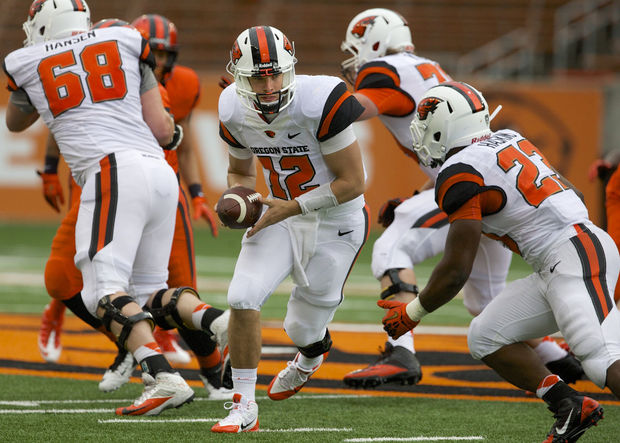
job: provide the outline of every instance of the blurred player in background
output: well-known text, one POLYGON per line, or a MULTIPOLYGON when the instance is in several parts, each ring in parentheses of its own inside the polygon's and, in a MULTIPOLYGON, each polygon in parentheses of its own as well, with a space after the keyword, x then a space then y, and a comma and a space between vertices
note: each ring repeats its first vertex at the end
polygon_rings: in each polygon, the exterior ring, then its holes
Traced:
POLYGON ((91 30, 89 7, 83 0, 34 0, 23 28, 26 34, 25 47, 12 52, 3 60, 11 95, 6 114, 6 123, 9 130, 17 132, 26 129, 41 116, 55 139, 76 183, 82 188, 75 230, 75 263, 82 273, 82 301, 89 314, 100 319, 108 331, 114 334, 119 345, 132 353, 142 368, 143 393, 131 406, 116 408, 117 415, 157 415, 166 409, 180 406, 193 400, 194 393, 181 376, 173 370, 156 343, 152 331, 154 324, 169 328, 204 330, 222 342, 226 340, 227 322, 221 322, 223 312, 200 301, 195 290, 189 287, 169 288, 166 283, 179 191, 178 179, 165 158, 162 150, 175 150, 183 137, 182 128, 175 123, 164 107, 153 71, 154 61, 149 45, 134 28, 120 26, 91 30))
MULTIPOLYGON (((590 166, 589 177, 590 181, 594 181, 597 177, 605 183, 605 202, 607 231, 613 239, 620 250, 620 169, 617 167, 620 162, 620 152, 616 151, 604 158, 596 161, 590 166)), ((615 288, 614 300, 617 304, 620 299, 620 279, 615 288)))
MULTIPOLYGON (((354 88, 354 95, 365 108, 358 120, 364 120, 377 116, 394 137, 399 147, 410 157, 418 161, 412 150, 410 123, 417 104, 428 89, 451 79, 435 61, 415 55, 409 24, 399 13, 383 8, 374 8, 359 13, 349 23, 341 49, 352 56, 342 63, 342 74, 354 88)), ((381 299, 411 301, 418 292, 414 270, 415 265, 443 251, 448 230, 448 216, 435 204, 433 190, 437 170, 419 165, 428 178, 422 189, 406 200, 395 198, 386 202, 380 210, 378 221, 387 228, 373 246, 372 272, 382 285, 381 299)), ((382 383, 414 384, 419 382, 423 373, 415 354, 413 332, 396 339, 387 336, 385 347, 377 361, 366 368, 347 373, 344 378, 345 384, 353 387, 372 388, 382 383)), ((482 236, 474 265, 463 291, 464 305, 473 316, 477 315, 505 286, 512 253, 500 244, 482 236)), ((582 377, 583 372, 578 362, 555 342, 549 338, 530 342, 544 362, 572 382, 582 377)))
POLYGON ((258 406, 255 400, 257 369, 261 355, 260 309, 285 278, 291 275, 295 284, 288 302, 283 328, 300 352, 271 381, 267 393, 272 400, 284 400, 298 392, 321 365, 332 344, 327 327, 343 298, 343 285, 368 235, 368 219, 363 196, 365 177, 360 150, 351 125, 363 110, 341 80, 328 76, 295 76, 294 46, 280 30, 269 26, 258 26, 243 31, 234 43, 228 70, 236 80, 221 93, 219 101, 220 134, 229 146, 228 186, 240 185, 253 189, 256 185, 256 159, 262 164, 265 180, 270 188, 270 198, 261 199, 268 209, 244 237, 228 293, 228 302, 231 309, 229 337, 234 395, 229 415, 211 428, 213 432, 234 433, 259 430, 258 406))
MULTIPOLYGON (((97 329, 103 329, 100 321, 84 312, 80 291, 82 287, 81 275, 72 263, 75 254, 74 231, 81 189, 71 178, 70 193, 70 209, 61 224, 52 244, 52 253, 46 267, 45 281, 48 292, 53 298, 44 312, 39 337, 39 348, 46 361, 56 361, 60 354, 60 335, 65 305, 85 321, 97 329)), ((201 215, 209 221, 213 235, 218 235, 212 212, 203 197, 194 158, 193 146, 187 141, 192 135, 188 124, 191 111, 199 98, 199 86, 197 76, 188 67, 187 89, 175 89, 176 100, 170 100, 167 89, 162 86, 161 81, 171 71, 162 68, 168 60, 160 55, 155 59, 158 64, 155 70, 161 92, 167 107, 175 111, 176 123, 187 129, 186 135, 176 151, 165 151, 167 161, 178 174, 177 151, 183 165, 189 165, 186 181, 196 194, 193 200, 195 219, 201 215)), ((173 287, 196 287, 195 259, 192 232, 186 195, 181 188, 177 210, 175 232, 169 266, 168 286, 173 287)), ((214 340, 208 340, 204 332, 182 329, 179 331, 196 355, 200 366, 200 377, 211 398, 230 398, 230 392, 221 387, 221 355, 214 340)), ((47 145, 45 167, 42 175, 46 200, 57 210, 63 201, 62 189, 57 176, 58 148, 54 140, 50 135, 47 145)), ((115 360, 105 373, 98 389, 106 392, 115 390, 128 381, 136 364, 132 355, 124 349, 120 348, 115 360)), ((157 26, 153 29, 166 30, 167 37, 155 42, 160 52, 171 52, 170 58, 176 59, 176 29, 172 23, 160 16, 143 16, 136 20, 143 36, 147 38, 150 20, 157 20, 157 26)), ((157 326, 154 335, 165 356, 173 362, 187 363, 191 360, 189 354, 178 345, 175 335, 157 326)), ((127 22, 117 19, 104 19, 93 25, 93 30, 115 26, 129 26, 127 22)))
POLYGON ((515 386, 532 392, 545 401, 556 419, 544 442, 574 442, 589 428, 603 418, 603 410, 597 401, 572 389, 556 374, 551 373, 524 341, 559 331, 582 364, 588 378, 600 388, 608 387, 620 399, 620 315, 611 295, 620 271, 620 255, 611 237, 588 219, 588 212, 580 192, 551 166, 542 154, 529 140, 513 130, 490 131, 488 105, 479 91, 464 83, 446 82, 429 90, 419 103, 411 126, 413 146, 421 164, 439 169, 434 192, 439 207, 448 214, 450 225, 443 257, 435 267, 426 286, 412 302, 379 300, 379 306, 388 310, 383 320, 387 333, 396 338, 415 327, 423 317, 451 300, 463 287, 472 268, 482 233, 501 241, 525 259, 535 271, 527 277, 510 282, 473 320, 468 331, 468 346, 472 356, 482 361, 515 386))

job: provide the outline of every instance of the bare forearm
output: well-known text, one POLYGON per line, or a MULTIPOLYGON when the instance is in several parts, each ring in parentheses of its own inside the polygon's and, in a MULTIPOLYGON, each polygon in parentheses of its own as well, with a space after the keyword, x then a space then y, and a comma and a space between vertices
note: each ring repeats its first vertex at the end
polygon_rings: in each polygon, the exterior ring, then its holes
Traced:
POLYGON ((421 304, 428 312, 432 312, 447 303, 455 297, 463 287, 467 280, 468 274, 449 266, 442 260, 436 267, 432 273, 428 283, 419 295, 421 304))

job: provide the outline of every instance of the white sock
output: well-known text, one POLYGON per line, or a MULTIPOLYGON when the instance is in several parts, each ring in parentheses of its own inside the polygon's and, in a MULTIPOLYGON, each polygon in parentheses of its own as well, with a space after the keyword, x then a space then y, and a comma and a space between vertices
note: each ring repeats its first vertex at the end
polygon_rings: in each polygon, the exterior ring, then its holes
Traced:
POLYGON ((415 354, 414 343, 414 335, 411 331, 404 334, 400 337, 398 339, 394 339, 388 336, 388 342, 394 346, 400 346, 405 348, 415 354))
POLYGON ((233 388, 234 392, 242 394, 248 400, 255 401, 255 394, 257 378, 257 368, 251 369, 237 369, 233 367, 232 370, 232 374, 233 388))
POLYGON ((310 371, 314 369, 318 365, 323 361, 323 355, 319 355, 318 357, 311 358, 307 357, 300 353, 297 362, 297 366, 301 369, 305 371, 310 371))
POLYGON ((568 353, 554 341, 543 340, 539 345, 534 348, 534 350, 537 354, 541 360, 543 364, 547 364, 549 362, 558 360, 564 358, 568 353))

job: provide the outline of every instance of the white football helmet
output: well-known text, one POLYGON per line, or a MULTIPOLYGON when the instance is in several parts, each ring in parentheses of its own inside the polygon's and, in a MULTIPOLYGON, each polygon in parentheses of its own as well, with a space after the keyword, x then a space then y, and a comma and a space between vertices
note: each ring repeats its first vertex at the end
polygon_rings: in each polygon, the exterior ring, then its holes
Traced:
POLYGON ((341 45, 341 50, 353 54, 350 58, 341 63, 342 74, 353 85, 358 69, 364 64, 374 59, 386 55, 387 51, 398 52, 414 52, 414 46, 412 42, 411 31, 406 20, 399 13, 383 8, 373 8, 361 12, 352 19, 348 26, 345 38, 341 45))
POLYGON ((428 90, 418 104, 414 117, 410 127, 413 139, 413 149, 417 155, 422 165, 432 167, 440 166, 445 160, 447 154, 451 149, 469 145, 490 137, 490 119, 487 102, 478 90, 465 83, 459 82, 444 82, 428 90))
POLYGON ((90 18, 90 10, 85 0, 34 0, 30 8, 28 17, 26 21, 23 25, 23 29, 26 34, 25 46, 29 46, 33 44, 49 40, 69 37, 77 33, 88 31, 91 25, 90 18))
POLYGON ((297 61, 294 55, 294 46, 280 30, 270 26, 257 26, 245 30, 237 38, 230 53, 230 60, 226 69, 234 77, 237 92, 246 108, 264 114, 275 114, 289 106, 293 99, 295 87, 295 73, 294 66, 297 61), (283 80, 277 101, 262 101, 260 96, 267 95, 254 92, 249 80, 252 77, 262 77, 283 74, 283 80))

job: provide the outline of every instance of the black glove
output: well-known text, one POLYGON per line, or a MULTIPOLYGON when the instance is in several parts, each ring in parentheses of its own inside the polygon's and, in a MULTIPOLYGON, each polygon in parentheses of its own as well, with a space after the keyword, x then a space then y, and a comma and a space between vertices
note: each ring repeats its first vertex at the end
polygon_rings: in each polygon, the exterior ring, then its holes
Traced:
POLYGON ((176 124, 174 133, 172 141, 167 145, 162 147, 162 149, 166 150, 170 150, 172 151, 177 149, 183 138, 183 130, 181 125, 176 124))
POLYGON ((398 198, 391 199, 384 203, 380 209, 378 217, 378 221, 382 226, 386 228, 393 222, 394 218, 394 211, 396 207, 400 205, 403 201, 403 199, 396 197, 398 198))

